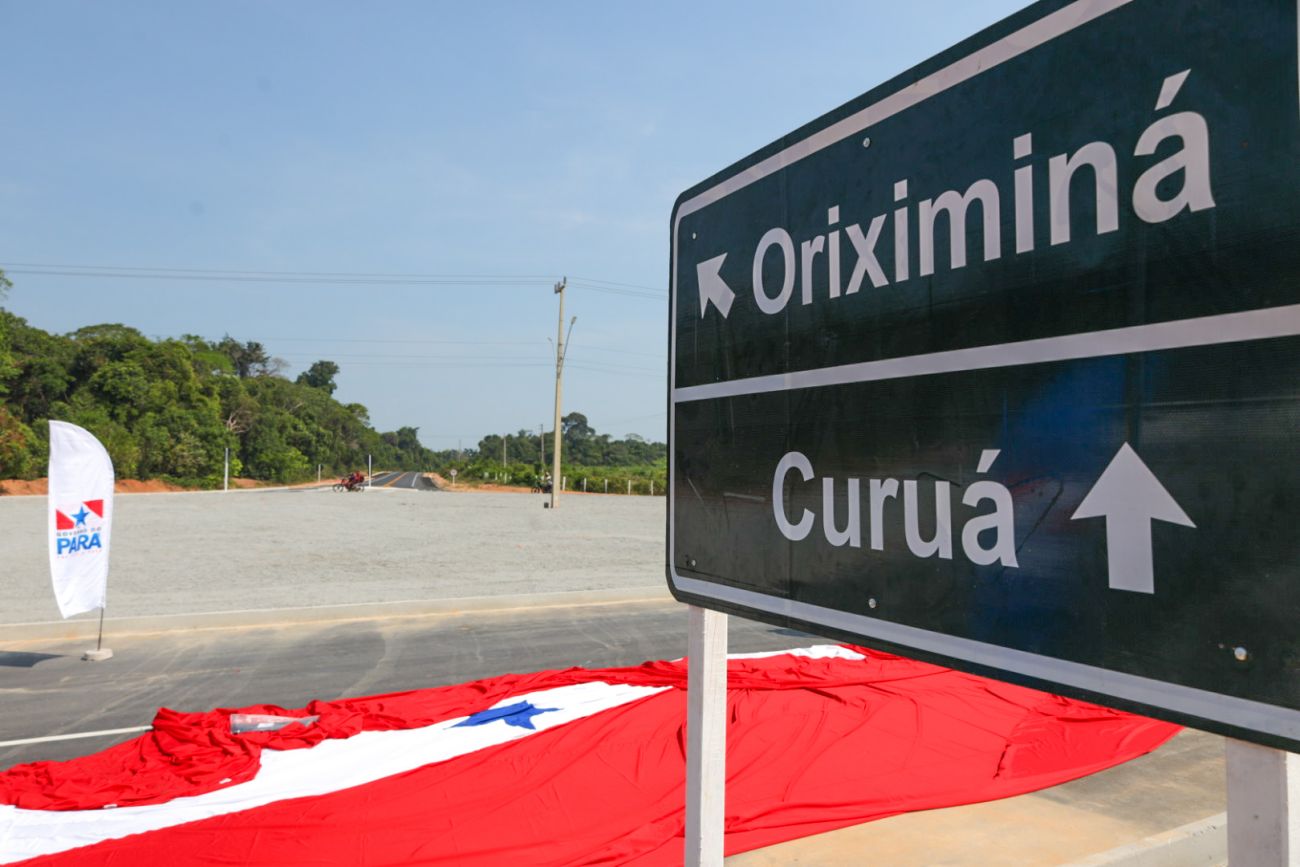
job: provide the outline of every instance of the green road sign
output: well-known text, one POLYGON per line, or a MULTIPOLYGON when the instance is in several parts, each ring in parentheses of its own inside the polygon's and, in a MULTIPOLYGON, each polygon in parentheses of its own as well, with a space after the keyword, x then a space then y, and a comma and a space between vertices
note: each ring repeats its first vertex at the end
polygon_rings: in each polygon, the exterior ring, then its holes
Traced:
POLYGON ((1292 749, 1300 747, 1300 202, 1300 94, 1295 0, 1226 4, 1188 0, 1081 0, 1039 3, 799 130, 682 194, 671 218, 669 586, 678 599, 783 625, 800 626, 1292 749))

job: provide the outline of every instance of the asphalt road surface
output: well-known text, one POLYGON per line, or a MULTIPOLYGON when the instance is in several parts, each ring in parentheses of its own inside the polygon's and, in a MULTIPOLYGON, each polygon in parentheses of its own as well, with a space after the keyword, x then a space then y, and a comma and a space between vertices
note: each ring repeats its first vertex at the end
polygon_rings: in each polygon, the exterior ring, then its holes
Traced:
MULTIPOLYGON (((115 497, 107 619, 274 608, 398 602, 554 592, 664 588, 664 498, 644 496, 570 496, 558 510, 544 509, 542 496, 455 491, 433 495, 403 487, 378 487, 361 494, 333 493, 326 487, 279 490, 127 495, 115 497)), ((46 498, 37 496, 0 497, 0 552, 4 553, 0 624, 58 621, 59 614, 51 588, 46 533, 46 498)))
MULTIPOLYGON (((195 711, 268 702, 294 708, 316 698, 329 699, 451 684, 489 676, 573 666, 598 667, 633 665, 647 660, 680 657, 686 654, 686 608, 675 603, 579 606, 535 612, 484 613, 293 627, 220 629, 113 638, 114 658, 100 664, 81 661, 86 642, 8 642, 0 653, 0 742, 148 725, 158 706, 195 711)), ((92 752, 134 735, 111 736, 0 747, 0 768, 43 759, 64 759, 92 752)), ((732 618, 730 650, 738 652, 791 648, 820 642, 800 633, 732 618)))
POLYGON ((392 471, 375 474, 371 480, 371 487, 385 487, 432 491, 437 489, 430 480, 421 473, 406 471, 392 471))

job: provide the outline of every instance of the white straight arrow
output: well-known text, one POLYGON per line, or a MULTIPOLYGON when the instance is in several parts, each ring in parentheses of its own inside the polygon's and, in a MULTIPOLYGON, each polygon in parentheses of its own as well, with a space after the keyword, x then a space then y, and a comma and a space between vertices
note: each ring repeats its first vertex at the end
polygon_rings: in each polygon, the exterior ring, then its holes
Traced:
POLYGON ((701 318, 706 314, 708 303, 712 302, 725 319, 729 313, 735 294, 720 276, 720 269, 727 255, 726 253, 697 264, 697 277, 699 289, 701 318))
POLYGON ((1109 580, 1109 588, 1154 594, 1154 574, 1151 521, 1160 520, 1190 527, 1195 525, 1133 449, 1125 442, 1071 517, 1072 520, 1105 516, 1109 580))

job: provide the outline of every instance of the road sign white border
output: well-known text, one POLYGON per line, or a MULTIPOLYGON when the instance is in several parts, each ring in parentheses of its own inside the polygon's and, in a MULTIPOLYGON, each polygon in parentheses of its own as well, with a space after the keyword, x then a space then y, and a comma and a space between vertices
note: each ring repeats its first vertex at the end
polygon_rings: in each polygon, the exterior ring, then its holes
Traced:
MULTIPOLYGON (((1300 332, 1300 305, 1061 337, 1000 346, 983 347, 677 389, 676 378, 679 230, 683 218, 769 175, 1000 64, 1124 6, 1134 0, 1077 0, 795 143, 682 202, 675 212, 672 229, 669 379, 669 440, 675 444, 675 406, 692 400, 1042 361, 1073 359, 1155 349, 1295 335, 1300 332), (993 363, 993 354, 1018 348, 1030 350, 1023 360, 993 363), (1099 340, 1096 351, 1084 353, 1082 341, 1099 340)), ((1300 711, 957 637, 679 575, 675 566, 675 457, 670 448, 668 504, 668 577, 674 588, 683 593, 867 637, 975 664, 1300 742, 1300 711)), ((1300 53, 1300 4, 1297 0, 1297 46, 1300 53)))
POLYGON ((954 350, 690 386, 673 389, 674 403, 907 377, 1079 359, 1300 335, 1300 304, 1189 319, 954 350))

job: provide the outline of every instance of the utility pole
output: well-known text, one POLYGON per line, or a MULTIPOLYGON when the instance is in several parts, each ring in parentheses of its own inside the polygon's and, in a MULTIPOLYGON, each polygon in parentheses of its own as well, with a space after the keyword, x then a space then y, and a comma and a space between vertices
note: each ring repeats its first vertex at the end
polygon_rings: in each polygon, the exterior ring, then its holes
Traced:
POLYGON ((507 446, 505 434, 502 437, 502 462, 503 472, 507 462, 507 453, 506 448, 507 446))
MULTIPOLYGON (((554 293, 559 295, 559 312, 557 322, 556 355, 556 382, 554 412, 554 431, 552 485, 550 505, 552 509, 557 508, 559 492, 561 485, 561 457, 562 435, 561 427, 562 397, 562 380, 563 366, 566 353, 564 319, 564 291, 566 287, 567 277, 554 285, 554 293)), ((569 324, 569 333, 577 317, 573 317, 569 324)))
POLYGON ((544 436, 544 424, 539 424, 539 463, 544 469, 545 465, 544 436))

